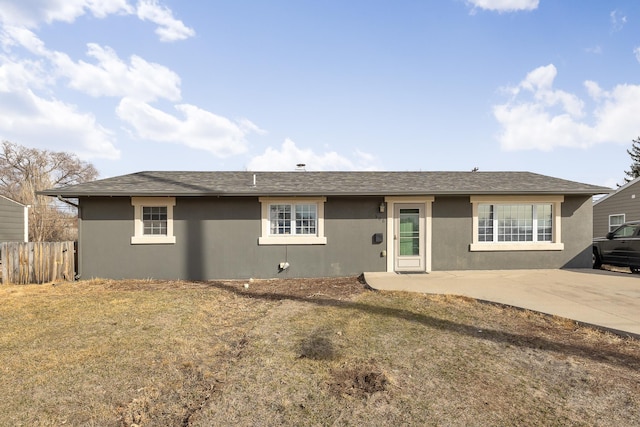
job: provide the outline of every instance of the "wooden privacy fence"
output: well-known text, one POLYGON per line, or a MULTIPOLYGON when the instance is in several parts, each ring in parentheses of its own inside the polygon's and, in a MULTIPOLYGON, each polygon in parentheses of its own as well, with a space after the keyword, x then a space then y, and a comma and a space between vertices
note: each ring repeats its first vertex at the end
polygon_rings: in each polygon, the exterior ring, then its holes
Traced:
POLYGON ((43 283, 59 281, 74 281, 75 269, 75 255, 74 242, 66 242, 3 242, 0 246, 0 254, 2 278, 2 284, 18 284, 43 283))

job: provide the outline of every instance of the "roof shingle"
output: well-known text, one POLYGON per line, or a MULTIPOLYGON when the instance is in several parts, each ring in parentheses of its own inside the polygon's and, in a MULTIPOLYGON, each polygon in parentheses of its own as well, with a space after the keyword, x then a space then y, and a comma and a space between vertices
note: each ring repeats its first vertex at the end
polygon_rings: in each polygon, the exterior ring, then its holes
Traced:
POLYGON ((514 194, 581 194, 588 195, 610 193, 613 189, 526 172, 310 172, 306 171, 284 172, 207 172, 185 171, 144 171, 70 186, 42 191, 44 195, 70 197, 95 196, 284 196, 371 195, 389 196, 398 195, 514 194))

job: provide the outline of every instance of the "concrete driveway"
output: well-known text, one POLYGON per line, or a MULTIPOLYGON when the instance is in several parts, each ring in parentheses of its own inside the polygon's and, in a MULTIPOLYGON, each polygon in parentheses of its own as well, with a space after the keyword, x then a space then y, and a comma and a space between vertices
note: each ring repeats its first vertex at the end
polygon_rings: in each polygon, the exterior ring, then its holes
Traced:
POLYGON ((481 271, 440 271, 423 274, 368 273, 364 275, 367 284, 374 289, 468 296, 475 299, 499 303, 571 319, 581 323, 591 325, 620 334, 640 338, 640 275, 587 269, 573 270, 515 270, 481 271))

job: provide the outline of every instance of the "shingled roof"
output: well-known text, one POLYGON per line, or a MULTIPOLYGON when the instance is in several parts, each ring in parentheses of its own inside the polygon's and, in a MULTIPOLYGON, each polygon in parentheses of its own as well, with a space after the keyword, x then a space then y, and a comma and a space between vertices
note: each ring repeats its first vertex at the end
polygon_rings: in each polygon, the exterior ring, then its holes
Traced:
POLYGON ((576 194, 589 195, 609 193, 612 189, 526 172, 309 172, 305 171, 285 172, 215 172, 179 171, 146 171, 59 188, 46 190, 40 193, 51 196, 75 197, 92 196, 289 196, 376 195, 382 196, 417 195, 508 194, 576 194))

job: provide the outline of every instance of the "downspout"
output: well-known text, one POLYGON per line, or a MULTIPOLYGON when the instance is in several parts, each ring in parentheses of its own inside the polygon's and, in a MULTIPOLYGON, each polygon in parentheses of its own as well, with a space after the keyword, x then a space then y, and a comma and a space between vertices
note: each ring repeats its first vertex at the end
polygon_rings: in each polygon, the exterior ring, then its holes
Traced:
POLYGON ((77 259, 78 261, 76 267, 76 273, 73 280, 79 280, 81 276, 81 262, 80 243, 81 231, 82 225, 81 227, 82 222, 80 218, 81 209, 79 204, 74 203, 68 199, 65 198, 58 194, 57 198, 59 201, 67 204, 76 208, 77 209, 78 225, 78 231, 77 254, 77 259))

